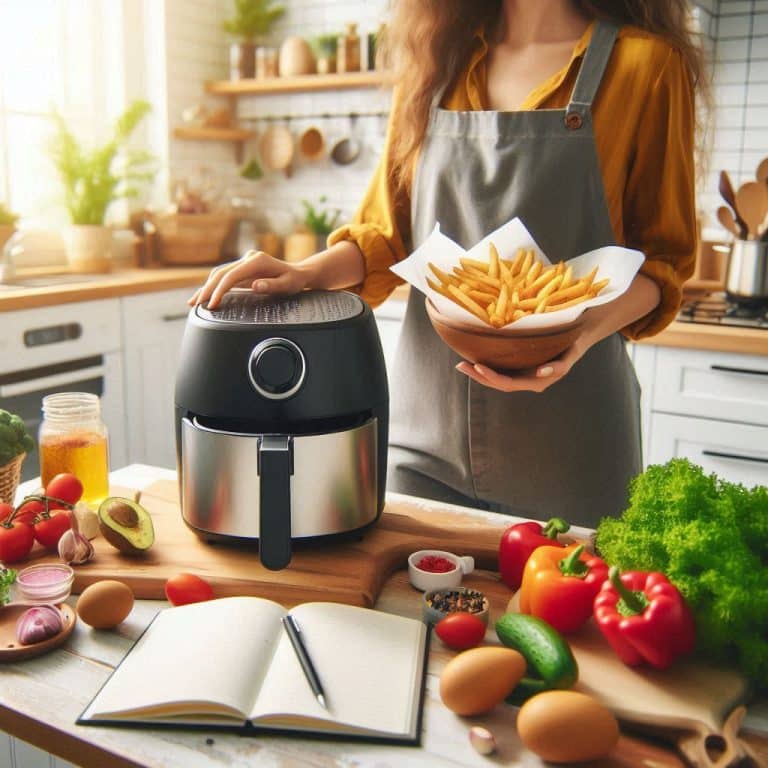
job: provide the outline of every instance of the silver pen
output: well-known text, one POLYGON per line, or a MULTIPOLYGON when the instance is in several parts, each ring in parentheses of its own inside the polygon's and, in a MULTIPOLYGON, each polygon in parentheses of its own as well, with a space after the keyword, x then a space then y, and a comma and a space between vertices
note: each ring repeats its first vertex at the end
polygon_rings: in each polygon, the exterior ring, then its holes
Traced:
POLYGON ((306 678, 318 702, 324 709, 328 710, 323 689, 313 664, 302 639, 299 627, 295 619, 289 613, 282 618, 282 621, 306 678))

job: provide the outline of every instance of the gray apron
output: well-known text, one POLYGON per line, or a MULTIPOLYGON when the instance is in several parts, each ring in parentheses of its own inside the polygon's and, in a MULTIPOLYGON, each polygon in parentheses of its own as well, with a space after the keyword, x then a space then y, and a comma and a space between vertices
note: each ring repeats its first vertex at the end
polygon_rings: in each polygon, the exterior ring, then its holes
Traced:
MULTIPOLYGON (((539 519, 559 515, 575 524, 594 526, 603 515, 616 516, 626 507, 628 482, 641 470, 639 387, 621 335, 615 334, 592 347, 564 378, 542 392, 505 393, 480 385, 454 369, 460 359, 435 333, 425 312, 424 295, 411 290, 392 377, 389 490, 539 519)), ((412 193, 413 246, 420 245, 439 221, 442 231, 466 249, 512 218, 519 216, 543 251, 553 263, 614 242, 593 133, 591 106, 613 47, 617 26, 597 21, 567 108, 517 112, 451 111, 433 107, 412 193)))

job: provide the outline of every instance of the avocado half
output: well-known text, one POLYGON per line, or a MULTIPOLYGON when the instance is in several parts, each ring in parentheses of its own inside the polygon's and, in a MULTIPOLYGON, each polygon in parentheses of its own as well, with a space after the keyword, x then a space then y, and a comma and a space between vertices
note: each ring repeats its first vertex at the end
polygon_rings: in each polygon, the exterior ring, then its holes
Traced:
POLYGON ((148 511, 138 503, 126 498, 118 497, 109 497, 102 502, 98 510, 99 528, 101 533, 110 544, 124 554, 142 554, 148 550, 154 542, 154 530, 151 517, 148 511))

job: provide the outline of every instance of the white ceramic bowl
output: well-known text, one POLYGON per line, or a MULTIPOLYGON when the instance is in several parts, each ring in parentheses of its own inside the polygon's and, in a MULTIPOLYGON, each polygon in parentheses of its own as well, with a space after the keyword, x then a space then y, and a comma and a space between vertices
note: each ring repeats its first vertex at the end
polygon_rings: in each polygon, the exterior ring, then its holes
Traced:
POLYGON ((470 556, 459 556, 446 551, 436 550, 420 550, 411 554, 408 559, 409 582, 416 588, 422 591, 428 591, 458 586, 461 582, 464 575, 471 573, 474 569, 474 559, 470 556), (437 572, 425 570, 418 567, 418 563, 425 557, 441 557, 453 563, 454 567, 451 571, 437 572))

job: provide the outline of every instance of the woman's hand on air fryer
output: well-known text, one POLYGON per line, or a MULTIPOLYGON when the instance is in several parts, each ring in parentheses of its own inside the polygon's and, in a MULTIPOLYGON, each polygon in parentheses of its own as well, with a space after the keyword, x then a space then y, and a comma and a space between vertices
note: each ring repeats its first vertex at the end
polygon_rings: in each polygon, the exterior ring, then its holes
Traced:
POLYGON ((188 299, 188 304, 193 306, 206 302, 209 308, 213 309, 218 305, 226 292, 238 285, 248 285, 257 293, 280 294, 291 294, 299 292, 308 286, 309 274, 298 266, 275 258, 262 251, 249 251, 239 259, 213 268, 204 284, 188 299))

